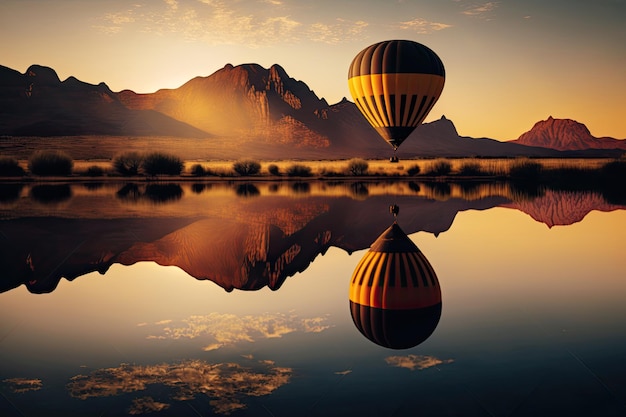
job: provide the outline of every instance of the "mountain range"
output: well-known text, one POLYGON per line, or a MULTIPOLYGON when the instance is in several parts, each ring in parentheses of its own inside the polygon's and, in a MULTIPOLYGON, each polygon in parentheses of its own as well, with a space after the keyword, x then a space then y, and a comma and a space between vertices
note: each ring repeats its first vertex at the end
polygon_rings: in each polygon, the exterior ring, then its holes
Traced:
MULTIPOLYGON (((32 136, 111 136, 126 140, 133 137, 153 137, 192 138, 216 143, 222 151, 220 157, 240 158, 244 149, 246 157, 267 158, 335 159, 357 157, 387 157, 394 153, 367 122, 353 103, 345 99, 332 105, 320 98, 303 82, 291 78, 281 66, 274 65, 267 69, 256 64, 228 65, 206 77, 195 77, 177 89, 162 89, 150 94, 139 94, 129 90, 114 92, 104 83, 92 85, 71 77, 61 81, 54 69, 34 64, 23 74, 0 65, 0 135, 17 137, 32 136)), ((452 121, 443 116, 438 120, 419 126, 398 151, 400 157, 533 156, 556 157, 583 156, 620 156, 626 149, 626 140, 593 137, 584 125, 569 119, 549 119, 537 123, 532 129, 513 141, 503 142, 488 138, 460 137, 452 121)))

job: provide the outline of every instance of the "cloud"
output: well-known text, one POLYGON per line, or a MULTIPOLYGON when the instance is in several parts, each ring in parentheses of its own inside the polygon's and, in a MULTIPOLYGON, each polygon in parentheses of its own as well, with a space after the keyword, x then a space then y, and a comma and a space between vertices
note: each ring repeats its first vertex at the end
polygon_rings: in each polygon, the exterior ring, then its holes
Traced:
POLYGON ((223 0, 164 0, 158 3, 148 2, 144 0, 143 4, 138 4, 131 8, 108 13, 98 19, 101 23, 93 26, 96 30, 112 35, 132 31, 162 35, 178 35, 189 41, 202 42, 213 45, 226 45, 241 44, 252 48, 283 43, 295 43, 305 40, 333 44, 358 40, 369 23, 359 20, 336 19, 326 22, 304 23, 292 15, 297 10, 291 10, 285 2, 277 0, 242 0, 235 2, 223 0))
POLYGON ((33 391, 37 391, 42 388, 43 384, 41 379, 15 378, 11 378, 9 379, 4 379, 2 382, 7 385, 10 390, 14 393, 23 393, 33 391))
POLYGON ((452 27, 452 25, 436 22, 431 22, 421 18, 417 18, 407 21, 401 22, 397 25, 399 29, 413 31, 419 34, 429 34, 434 32, 452 27))
POLYGON ((283 336, 294 332, 319 333, 329 328, 326 317, 299 318, 295 315, 286 315, 281 313, 239 316, 232 314, 214 313, 206 315, 194 315, 175 323, 170 320, 163 320, 160 324, 168 324, 168 326, 163 326, 159 334, 152 334, 147 336, 148 339, 180 339, 210 338, 214 340, 204 346, 203 350, 207 351, 216 350, 223 346, 244 342, 253 342, 257 339, 279 338, 283 336))
POLYGON ((370 23, 360 20, 354 21, 338 18, 330 23, 316 22, 309 25, 303 31, 308 39, 316 42, 332 44, 337 44, 348 41, 352 41, 360 38, 370 23))
POLYGON ((485 17, 495 10, 498 6, 499 2, 487 2, 479 5, 475 5, 471 6, 462 12, 461 13, 468 16, 485 17))
MULTIPOLYGON (((235 363, 210 363, 200 360, 189 360, 178 363, 170 364, 166 363, 153 365, 135 365, 123 364, 117 367, 98 369, 87 375, 75 375, 66 386, 71 397, 82 399, 115 396, 154 389, 161 395, 163 388, 171 390, 170 399, 174 401, 185 401, 194 399, 196 395, 203 394, 211 398, 210 404, 216 413, 227 415, 238 409, 246 408, 244 401, 247 397, 255 397, 268 395, 289 382, 292 372, 291 368, 277 367, 261 361, 256 369, 245 368, 235 363)), ((168 408, 169 404, 154 401, 149 395, 134 400, 129 410, 130 415, 158 411, 168 408)))
POLYGON ((446 364, 454 361, 451 359, 442 360, 433 356, 417 355, 410 354, 406 356, 391 356, 386 358, 385 361, 391 366, 409 369, 412 371, 416 369, 421 370, 436 366, 442 364, 446 364))

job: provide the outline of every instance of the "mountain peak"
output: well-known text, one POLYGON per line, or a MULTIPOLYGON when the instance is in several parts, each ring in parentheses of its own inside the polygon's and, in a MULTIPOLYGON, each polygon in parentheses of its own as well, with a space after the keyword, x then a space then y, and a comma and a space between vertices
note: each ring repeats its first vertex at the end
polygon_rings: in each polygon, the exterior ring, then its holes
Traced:
POLYGON ((25 75, 35 81, 41 84, 60 84, 61 82, 55 70, 49 67, 38 65, 31 65, 26 71, 25 75))
POLYGON ((606 149, 626 149, 626 142, 610 138, 597 138, 592 135, 586 125, 571 119, 562 119, 554 118, 550 115, 547 119, 538 122, 528 131, 524 133, 517 139, 511 142, 525 145, 563 150, 606 149))

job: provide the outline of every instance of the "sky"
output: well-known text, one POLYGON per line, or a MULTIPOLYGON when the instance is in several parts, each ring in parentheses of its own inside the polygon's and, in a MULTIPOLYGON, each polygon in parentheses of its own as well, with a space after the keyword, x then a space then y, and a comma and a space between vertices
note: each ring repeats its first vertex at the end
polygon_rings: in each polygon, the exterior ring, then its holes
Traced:
POLYGON ((369 45, 386 39, 409 39, 430 47, 440 56, 446 68, 446 84, 439 100, 425 121, 437 120, 443 115, 453 121, 460 135, 508 140, 514 139, 548 117, 573 119, 586 124, 593 135, 626 139, 626 8, 626 0, 507 0, 495 1, 451 0, 159 0, 2 0, 0 7, 0 64, 23 73, 32 63, 53 68, 62 80, 72 76, 94 85, 104 81, 114 92, 129 89, 139 93, 150 93, 162 88, 177 88, 194 77, 210 75, 227 64, 258 63, 266 68, 279 63, 291 77, 304 82, 319 96, 333 104, 345 97, 351 99, 347 83, 348 66, 356 54, 369 45))

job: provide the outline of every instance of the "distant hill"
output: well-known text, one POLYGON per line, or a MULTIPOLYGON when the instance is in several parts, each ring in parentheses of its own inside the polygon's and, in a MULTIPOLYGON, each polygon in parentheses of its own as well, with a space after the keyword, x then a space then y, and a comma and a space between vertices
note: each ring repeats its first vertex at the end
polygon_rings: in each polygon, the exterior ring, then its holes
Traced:
POLYGON ((619 149, 626 150, 626 140, 621 140, 605 137, 594 137, 585 125, 576 121, 569 119, 555 119, 551 116, 546 120, 537 122, 530 131, 524 133, 517 139, 510 142, 524 145, 548 148, 566 151, 571 150, 604 149, 619 149))
POLYGON ((0 65, 0 134, 11 136, 63 136, 86 135, 111 135, 205 137, 209 135, 205 132, 158 112, 133 110, 125 106, 109 88, 106 84, 91 85, 70 77, 62 82, 54 70, 43 66, 33 65, 23 74, 0 65))
MULTIPOLYGON (((394 154, 392 148, 378 136, 353 103, 345 99, 333 105, 320 98, 303 82, 291 78, 281 66, 274 65, 267 69, 256 64, 228 65, 210 75, 192 79, 177 89, 164 89, 148 94, 138 94, 127 89, 114 94, 104 82, 94 86, 71 77, 61 82, 53 69, 36 65, 32 66, 23 74, 0 65, 0 136, 84 136, 91 135, 132 137, 159 136, 200 139, 212 145, 204 148, 220 150, 213 155, 197 155, 198 158, 239 158, 243 156, 264 159, 298 158, 303 159, 386 158, 394 154)), ((443 116, 439 120, 421 125, 403 144, 396 153, 400 158, 421 157, 502 157, 525 156, 561 157, 576 156, 619 156, 622 152, 606 144, 626 144, 615 139, 573 135, 588 146, 568 147, 549 146, 546 141, 519 139, 508 143, 486 138, 460 137, 452 121, 443 116)), ((555 130, 557 138, 566 130, 555 130)))

